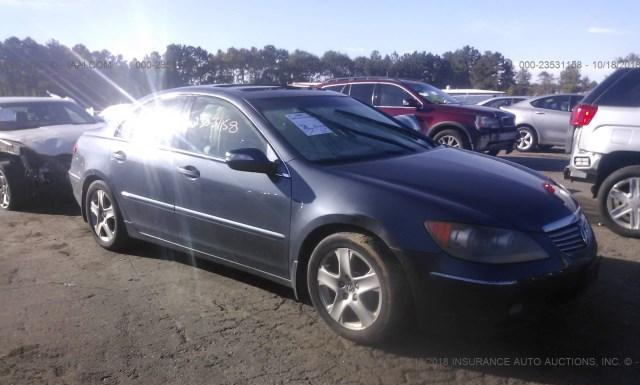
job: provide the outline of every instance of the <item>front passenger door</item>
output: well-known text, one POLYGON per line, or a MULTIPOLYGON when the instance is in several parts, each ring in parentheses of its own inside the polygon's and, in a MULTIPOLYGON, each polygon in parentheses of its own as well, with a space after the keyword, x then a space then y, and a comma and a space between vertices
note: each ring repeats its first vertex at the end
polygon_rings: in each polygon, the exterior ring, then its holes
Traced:
POLYGON ((415 98, 403 89, 395 85, 387 84, 377 84, 374 100, 376 108, 392 116, 412 114, 416 113, 416 107, 406 104, 408 100, 415 103, 419 103, 415 98))
POLYGON ((270 146, 250 120, 234 105, 224 100, 208 96, 196 96, 193 101, 189 115, 189 125, 174 143, 175 172, 174 176, 176 213, 180 219, 180 243, 192 249, 239 264, 282 277, 288 277, 288 238, 290 221, 291 185, 289 176, 279 176, 233 170, 226 165, 224 158, 227 151, 243 148, 256 148, 264 152, 272 161, 277 159, 270 146))

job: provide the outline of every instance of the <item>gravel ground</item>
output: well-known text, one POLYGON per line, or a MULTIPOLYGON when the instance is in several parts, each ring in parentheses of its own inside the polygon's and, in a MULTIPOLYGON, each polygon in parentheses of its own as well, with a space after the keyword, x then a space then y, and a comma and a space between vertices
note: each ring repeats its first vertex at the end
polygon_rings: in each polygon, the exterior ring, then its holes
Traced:
MULTIPOLYGON (((473 319, 458 319, 454 322, 427 322, 387 345, 376 348, 357 346, 330 333, 308 304, 296 302, 291 291, 278 285, 156 246, 142 244, 128 254, 110 253, 98 247, 72 203, 53 209, 34 209, 26 213, 0 212, 0 384, 433 384, 639 384, 640 372, 640 241, 618 237, 603 227, 595 227, 603 259, 600 277, 584 296, 571 304, 520 320, 481 326, 473 319)), ((544 172, 560 181, 565 156, 557 153, 532 156, 515 155, 506 157, 544 172)), ((565 183, 579 198, 593 223, 599 221, 585 184, 565 183)))

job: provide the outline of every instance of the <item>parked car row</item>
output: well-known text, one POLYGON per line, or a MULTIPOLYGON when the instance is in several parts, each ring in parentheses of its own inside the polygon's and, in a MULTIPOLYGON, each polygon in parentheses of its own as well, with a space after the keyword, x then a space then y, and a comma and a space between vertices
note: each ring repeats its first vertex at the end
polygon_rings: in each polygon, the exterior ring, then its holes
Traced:
MULTIPOLYGON (((423 84, 347 81, 340 91, 359 97, 364 103, 338 92, 251 86, 197 86, 159 92, 140 100, 126 118, 83 133, 74 147, 68 174, 73 193, 96 242, 107 250, 124 250, 133 239, 155 243, 237 268, 293 288, 297 296, 309 296, 320 317, 338 334, 361 343, 374 343, 394 335, 408 319, 411 308, 438 305, 469 309, 482 303, 505 315, 519 311, 523 306, 552 297, 567 298, 581 292, 596 277, 599 267, 596 238, 586 217, 567 189, 535 171, 489 156, 442 145, 422 133, 433 134, 428 128, 413 129, 370 105, 395 111, 401 95, 423 119, 430 119, 428 111, 461 116, 473 122, 470 140, 480 149, 491 149, 503 142, 505 127, 514 130, 512 115, 493 109, 477 107, 452 111, 439 91, 423 84)), ((14 191, 11 177, 5 191, 14 191)), ((18 145, 20 156, 27 149, 18 145)))

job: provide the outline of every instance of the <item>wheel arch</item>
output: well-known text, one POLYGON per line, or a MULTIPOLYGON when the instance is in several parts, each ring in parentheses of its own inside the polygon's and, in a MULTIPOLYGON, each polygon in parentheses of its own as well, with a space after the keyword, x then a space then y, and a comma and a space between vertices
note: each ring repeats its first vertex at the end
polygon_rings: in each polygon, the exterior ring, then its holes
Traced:
POLYGON ((468 129, 463 125, 457 122, 451 121, 443 121, 445 122, 440 122, 430 128, 428 132, 428 137, 433 138, 438 134, 443 131, 449 129, 453 129, 462 132, 466 138, 472 150, 474 149, 474 144, 471 136, 468 129))
POLYGON ((523 127, 524 127, 528 128, 532 130, 536 136, 537 142, 538 140, 538 145, 540 145, 540 135, 538 131, 532 124, 528 123, 521 123, 516 126, 516 129, 523 127))
POLYGON ((598 166, 595 182, 592 188, 593 197, 597 198, 599 193, 599 189, 608 176, 620 169, 630 166, 640 166, 640 152, 628 151, 617 151, 603 156, 598 166))
POLYGON ((306 233, 303 240, 293 255, 294 259, 292 263, 291 274, 291 279, 295 294, 298 299, 308 299, 307 280, 307 265, 314 249, 323 239, 332 234, 343 232, 351 232, 364 234, 372 237, 380 241, 390 255, 394 257, 406 275, 405 263, 399 256, 393 253, 387 236, 382 229, 371 223, 367 223, 345 220, 333 220, 333 221, 321 223, 306 233))
POLYGON ((85 204, 86 200, 86 195, 89 187, 94 181, 100 180, 105 183, 113 193, 114 197, 113 197, 117 202, 119 207, 121 207, 119 203, 112 185, 108 181, 105 175, 98 171, 94 170, 88 172, 85 176, 82 183, 81 196, 81 202, 80 206, 82 218, 86 222, 87 220, 85 204))

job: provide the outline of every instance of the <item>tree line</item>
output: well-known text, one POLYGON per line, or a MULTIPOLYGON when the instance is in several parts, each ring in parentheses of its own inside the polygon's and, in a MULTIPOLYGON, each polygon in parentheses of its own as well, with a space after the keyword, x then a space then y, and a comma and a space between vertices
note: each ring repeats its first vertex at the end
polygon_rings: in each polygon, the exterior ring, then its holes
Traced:
POLYGON ((290 51, 270 45, 260 48, 232 48, 210 52, 200 47, 177 44, 169 44, 163 53, 151 52, 138 59, 126 60, 121 56, 105 50, 92 51, 82 44, 68 47, 54 40, 41 44, 30 38, 21 39, 12 37, 0 42, 0 96, 41 96, 50 93, 71 97, 86 105, 100 109, 112 104, 128 101, 158 90, 182 86, 219 83, 284 84, 300 81, 319 81, 334 77, 365 76, 391 76, 424 81, 438 87, 491 89, 505 91, 512 94, 526 95, 562 91, 585 91, 595 84, 581 75, 579 69, 567 69, 556 79, 547 72, 539 73, 537 83, 532 82, 532 74, 526 70, 515 71, 513 63, 499 52, 488 51, 482 52, 469 45, 440 55, 424 51, 401 54, 395 53, 384 55, 375 50, 368 56, 350 57, 346 54, 330 50, 320 56, 301 50, 290 51))

